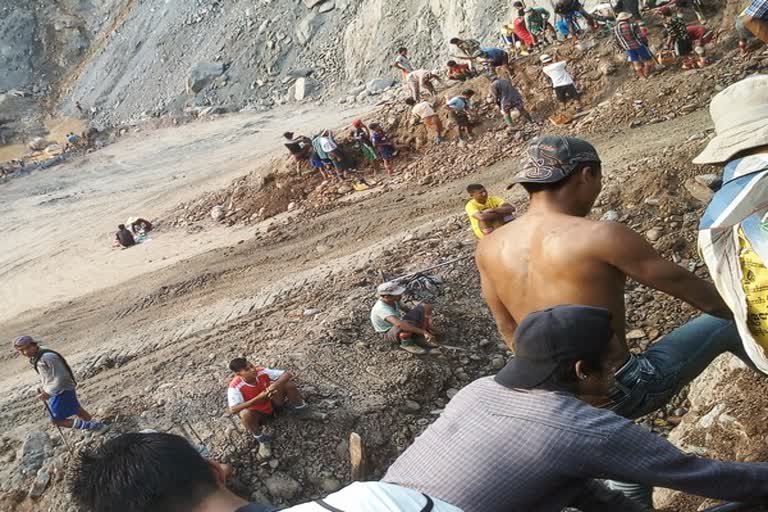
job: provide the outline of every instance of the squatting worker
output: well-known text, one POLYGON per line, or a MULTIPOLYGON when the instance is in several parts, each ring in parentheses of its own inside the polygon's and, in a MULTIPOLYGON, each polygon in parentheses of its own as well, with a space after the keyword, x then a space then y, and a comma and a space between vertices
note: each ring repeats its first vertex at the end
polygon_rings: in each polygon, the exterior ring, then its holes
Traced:
POLYGON ((515 175, 511 186, 520 183, 531 196, 527 212, 479 242, 476 251, 483 295, 507 344, 513 349, 517 323, 534 311, 560 304, 583 304, 606 308, 612 312, 615 348, 610 365, 615 374, 616 384, 608 394, 610 401, 603 405, 628 418, 637 418, 659 409, 696 377, 720 354, 730 351, 751 366, 730 311, 713 285, 670 261, 663 259, 643 237, 621 223, 587 220, 588 215, 603 186, 601 161, 594 147, 584 140, 569 137, 545 136, 531 141, 522 170, 515 175), (665 292, 690 304, 705 313, 663 337, 641 355, 631 355, 625 342, 625 284, 628 276, 649 288, 665 292))
POLYGON ((608 309, 578 305, 562 305, 531 313, 521 323, 516 334, 517 355, 494 377, 483 377, 466 386, 451 400, 439 418, 400 455, 385 474, 384 481, 416 489, 471 512, 505 512, 516 511, 558 512, 569 506, 585 511, 633 512, 646 509, 594 481, 605 478, 636 481, 649 486, 659 486, 711 498, 749 503, 768 503, 768 464, 723 462, 684 453, 664 439, 613 412, 598 407, 608 400, 614 384, 613 360, 621 351, 620 334, 612 326, 612 314, 608 309))
POLYGON ((255 366, 244 358, 235 358, 229 363, 229 368, 235 375, 229 384, 227 396, 230 413, 238 415, 247 431, 252 434, 259 444, 258 456, 262 459, 271 458, 271 446, 272 438, 264 429, 265 423, 272 418, 275 410, 279 410, 285 407, 294 412, 302 413, 306 411, 307 407, 296 385, 292 380, 292 374, 286 371, 255 366))
POLYGON ((40 378, 41 386, 38 390, 37 398, 45 403, 51 420, 57 426, 91 431, 99 433, 106 431, 108 427, 104 423, 93 420, 91 414, 83 408, 79 402, 76 391, 77 384, 72 370, 62 355, 52 349, 42 346, 33 338, 29 336, 19 336, 14 339, 13 344, 14 349, 22 355, 29 358, 30 363, 40 378))
MULTIPOLYGON (((225 466, 202 456, 185 438, 172 434, 151 432, 147 433, 126 433, 97 446, 91 445, 79 454, 69 481, 71 495, 80 510, 88 512, 267 512, 277 510, 272 506, 248 502, 226 488, 227 470, 225 466)), ((324 498, 282 510, 286 512, 326 512, 330 510, 381 512, 396 510, 404 512, 462 512, 460 509, 414 490, 381 482, 355 482, 324 498)))
POLYGON ((503 198, 496 196, 489 196, 485 187, 481 184, 469 184, 466 189, 471 199, 465 204, 465 211, 468 217, 472 231, 479 240, 513 219, 513 214, 516 212, 514 206, 507 204, 503 198))
POLYGON ((379 285, 377 289, 378 299, 372 308, 370 314, 370 320, 375 331, 381 334, 386 341, 392 343, 399 343, 400 348, 410 353, 419 355, 427 353, 429 349, 438 347, 439 343, 432 327, 432 309, 429 304, 421 303, 411 309, 400 302, 407 288, 397 282, 391 281, 379 285))

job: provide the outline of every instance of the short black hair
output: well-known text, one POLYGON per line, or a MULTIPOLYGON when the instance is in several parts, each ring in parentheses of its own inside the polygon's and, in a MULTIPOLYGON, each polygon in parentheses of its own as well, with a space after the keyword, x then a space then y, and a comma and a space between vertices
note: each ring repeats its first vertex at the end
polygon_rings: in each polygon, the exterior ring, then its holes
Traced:
POLYGON ((471 194, 474 192, 480 191, 485 189, 485 185, 474 183, 476 184, 471 184, 466 187, 466 191, 471 194))
POLYGON ((529 194, 532 194, 543 191, 555 191, 560 189, 572 180, 574 176, 581 172, 585 168, 597 169, 598 173, 601 169, 601 164, 598 162, 583 162, 580 166, 569 174, 566 178, 554 183, 520 183, 529 194))
POLYGON ((465 89, 467 90, 463 90, 461 94, 465 96, 471 96, 475 95, 475 91, 471 89, 465 89))
POLYGON ((457 64, 454 60, 451 60, 447 61, 447 66, 456 66, 457 64))
POLYGON ((410 97, 409 97, 405 99, 405 103, 409 105, 414 105, 416 104, 416 100, 414 98, 410 97))
POLYGON ((123 224, 119 224, 118 227, 119 230, 121 230, 125 229, 125 225, 123 224))
POLYGON ((283 133, 283 137, 287 139, 292 139, 294 136, 293 132, 288 131, 283 133))
POLYGON ((249 365, 248 361, 245 358, 239 357, 230 361, 229 368, 232 372, 236 373, 247 368, 249 365))
POLYGON ((458 37, 454 37, 449 40, 450 45, 451 44, 456 44, 462 41, 460 40, 462 39, 456 38, 458 37))
POLYGON ((208 462, 181 436, 163 433, 126 433, 108 441, 99 447, 81 452, 70 481, 70 491, 78 505, 88 511, 133 512, 157 511, 178 512, 187 511, 196 507, 208 496, 218 489, 216 477, 208 462))
POLYGON ((398 48, 398 53, 407 52, 407 48, 405 47, 402 47, 398 48))

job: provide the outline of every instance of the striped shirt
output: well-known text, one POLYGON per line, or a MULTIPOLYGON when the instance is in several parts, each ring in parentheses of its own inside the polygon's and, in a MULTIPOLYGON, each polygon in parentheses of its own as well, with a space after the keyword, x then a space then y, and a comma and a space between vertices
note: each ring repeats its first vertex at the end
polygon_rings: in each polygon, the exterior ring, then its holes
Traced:
MULTIPOLYGON (((768 499, 768 464, 729 463, 705 459, 683 453, 667 441, 611 411, 595 408, 567 393, 508 389, 486 376, 461 389, 442 414, 390 467, 383 480, 415 489, 452 504, 468 512, 503 512, 514 511, 558 512, 568 505, 579 504, 586 485, 594 485, 594 479, 608 479, 676 489, 696 495, 735 501, 762 502, 768 499)), ((580 507, 581 510, 600 510, 600 507, 580 507)))
POLYGON ((614 28, 614 32, 618 45, 625 51, 638 49, 647 44, 643 37, 637 24, 626 22, 619 22, 614 28))

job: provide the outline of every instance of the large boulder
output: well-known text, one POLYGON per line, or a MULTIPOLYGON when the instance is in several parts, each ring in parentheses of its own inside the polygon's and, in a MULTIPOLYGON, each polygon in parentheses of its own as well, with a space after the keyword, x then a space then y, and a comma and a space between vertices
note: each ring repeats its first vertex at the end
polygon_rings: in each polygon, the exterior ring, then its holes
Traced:
POLYGON ((295 34, 297 43, 302 46, 306 45, 312 38, 323 22, 322 17, 313 12, 301 20, 296 26, 295 34))
POLYGON ((47 433, 37 431, 29 434, 23 444, 21 454, 21 460, 19 466, 21 473, 28 475, 35 474, 43 465, 46 459, 53 454, 53 444, 47 433))
POLYGON ((311 9, 311 8, 324 2, 326 0, 303 0, 306 7, 311 9))
POLYGON ((311 78, 306 78, 302 77, 297 79, 294 85, 294 96, 297 101, 301 101, 305 99, 319 88, 320 83, 311 78))
POLYGON ((383 78, 374 79, 366 83, 366 90, 369 94, 374 95, 379 94, 394 84, 394 79, 382 77, 383 78))
POLYGON ((188 90, 196 94, 206 88, 211 82, 224 73, 224 64, 220 62, 216 63, 199 63, 191 70, 187 85, 188 86, 188 90))

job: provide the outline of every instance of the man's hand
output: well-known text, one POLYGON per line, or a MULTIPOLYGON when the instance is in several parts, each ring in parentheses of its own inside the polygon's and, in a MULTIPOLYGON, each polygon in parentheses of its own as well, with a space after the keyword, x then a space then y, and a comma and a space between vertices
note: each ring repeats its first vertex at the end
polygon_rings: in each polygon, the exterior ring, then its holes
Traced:
POLYGON ((37 398, 42 401, 45 402, 50 398, 50 397, 51 396, 41 389, 38 389, 38 393, 37 398))

